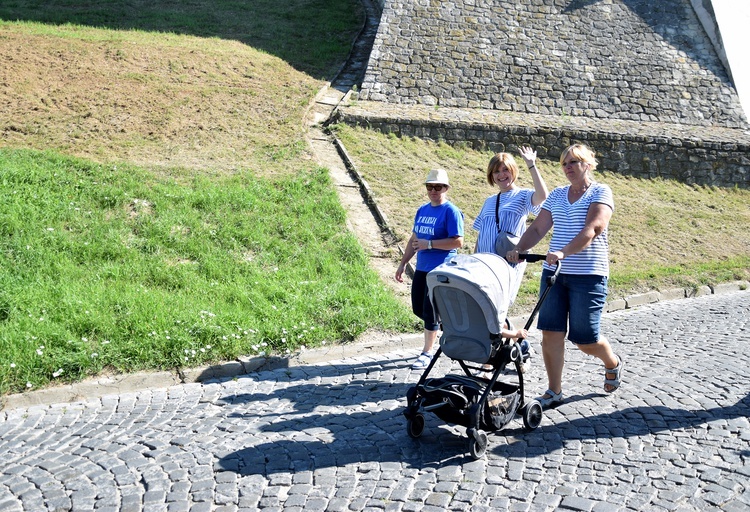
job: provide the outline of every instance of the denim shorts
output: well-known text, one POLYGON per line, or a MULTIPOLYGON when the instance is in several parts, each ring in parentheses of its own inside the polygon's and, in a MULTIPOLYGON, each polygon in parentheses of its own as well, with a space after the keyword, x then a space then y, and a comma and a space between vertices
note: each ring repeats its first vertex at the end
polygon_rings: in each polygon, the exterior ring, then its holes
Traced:
MULTIPOLYGON (((539 311, 537 329, 544 331, 567 332, 569 341, 578 344, 593 344, 599 340, 601 314, 605 305, 608 291, 608 280, 607 276, 587 275, 559 274, 557 279, 541 306, 539 311)), ((540 298, 547 286, 547 278, 554 273, 549 270, 543 270, 540 288, 540 298)))

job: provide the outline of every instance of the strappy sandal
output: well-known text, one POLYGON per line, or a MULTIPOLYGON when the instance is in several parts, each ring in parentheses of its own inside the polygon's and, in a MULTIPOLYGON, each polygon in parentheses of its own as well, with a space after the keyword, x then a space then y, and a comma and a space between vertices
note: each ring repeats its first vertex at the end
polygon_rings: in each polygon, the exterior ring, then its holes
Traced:
POLYGON ((425 369, 430 363, 432 359, 432 354, 427 353, 423 351, 418 357, 416 361, 412 365, 412 369, 417 370, 425 369))
POLYGON ((605 378, 604 382, 605 388, 605 392, 609 393, 613 392, 619 388, 621 383, 621 378, 624 365, 622 360, 619 355, 616 355, 618 362, 617 366, 611 369, 605 368, 605 378), (610 379, 606 377, 609 375, 614 375, 614 378, 610 379), (607 389, 608 384, 612 389, 607 389))
POLYGON ((543 409, 554 407, 561 404, 563 401, 563 395, 562 391, 558 393, 553 392, 551 389, 547 389, 543 395, 535 398, 535 400, 539 402, 543 409), (547 395, 547 397, 544 396, 547 395))

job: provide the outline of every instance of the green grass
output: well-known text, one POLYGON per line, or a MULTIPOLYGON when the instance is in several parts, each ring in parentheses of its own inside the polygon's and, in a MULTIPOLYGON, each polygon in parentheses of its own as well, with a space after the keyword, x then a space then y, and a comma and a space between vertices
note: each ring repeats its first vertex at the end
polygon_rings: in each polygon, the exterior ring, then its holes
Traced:
MULTIPOLYGON (((368 330, 419 332, 420 326, 407 307, 370 269, 367 255, 346 228, 345 214, 325 169, 317 167, 304 138, 306 112, 316 94, 343 63, 362 20, 362 6, 355 0, 230 1, 30 1, 2 1, 0 16, 0 130, 0 395, 110 372, 189 367, 256 354, 285 354, 301 347, 350 341, 368 330)), ((750 196, 747 190, 696 187, 663 180, 636 180, 605 172, 596 177, 613 186, 617 207, 612 223, 612 298, 646 290, 750 278, 750 196)), ((465 212, 468 227, 490 190, 483 177, 489 155, 463 147, 390 136, 339 126, 338 132, 397 234, 405 239, 416 207, 425 201, 422 179, 432 166, 448 168, 454 186, 449 195, 465 212)), ((517 303, 522 310, 535 301, 537 284, 533 269, 528 271, 517 303)), ((539 162, 550 186, 564 182, 555 162, 539 162)), ((470 252, 476 237, 469 228, 464 252, 470 252)))
POLYGON ((161 178, 140 168, 96 164, 55 154, 3 149, 0 153, 0 261, 0 393, 44 386, 54 380, 68 382, 106 370, 125 372, 144 369, 184 367, 229 359, 241 354, 287 353, 302 346, 314 347, 331 340, 350 340, 370 328, 400 331, 414 328, 414 319, 369 269, 366 255, 345 226, 345 216, 325 170, 309 166, 294 177, 261 180, 249 173, 211 179, 198 177, 187 180, 161 178))
POLYGON ((33 22, 48 25, 55 32, 55 27, 71 25, 107 29, 104 33, 113 34, 134 30, 151 33, 157 37, 172 34, 237 41, 280 58, 296 69, 319 79, 327 78, 340 65, 342 52, 347 52, 363 11, 358 3, 345 0, 255 0, 249 1, 227 0, 197 1, 163 0, 93 0, 83 3, 76 0, 58 0, 52 3, 40 0, 15 0, 0 3, 0 20, 33 22))

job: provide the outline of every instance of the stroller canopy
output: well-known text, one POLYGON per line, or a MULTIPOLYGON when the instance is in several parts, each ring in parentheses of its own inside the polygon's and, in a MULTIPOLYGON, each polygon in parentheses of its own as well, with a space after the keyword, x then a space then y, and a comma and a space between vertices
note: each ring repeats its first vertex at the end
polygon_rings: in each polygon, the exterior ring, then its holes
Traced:
POLYGON ((492 253, 478 253, 470 255, 458 254, 428 273, 427 278, 430 299, 443 325, 443 330, 453 330, 452 327, 464 331, 459 326, 451 325, 453 320, 449 311, 441 311, 435 296, 440 294, 443 304, 443 309, 452 309, 450 301, 460 299, 463 292, 472 298, 480 309, 488 330, 492 334, 500 334, 505 321, 511 298, 515 295, 511 287, 517 285, 517 281, 514 277, 514 270, 504 258, 492 253), (450 293, 451 290, 462 292, 457 294, 450 293))

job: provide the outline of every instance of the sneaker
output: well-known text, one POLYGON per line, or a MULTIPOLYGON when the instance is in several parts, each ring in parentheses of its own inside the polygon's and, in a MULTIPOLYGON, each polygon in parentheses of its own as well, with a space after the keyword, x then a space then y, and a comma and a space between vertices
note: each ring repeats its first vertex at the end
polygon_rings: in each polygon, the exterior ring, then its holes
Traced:
POLYGON ((521 354, 522 358, 521 369, 521 373, 527 373, 531 366, 531 361, 532 351, 528 340, 525 339, 520 342, 521 354))
POLYGON ((531 362, 530 358, 528 358, 524 360, 520 366, 521 373, 525 374, 529 372, 531 366, 531 362))
POLYGON ((418 370, 427 368, 431 361, 432 355, 423 351, 412 365, 412 369, 418 370))
POLYGON ((530 345, 528 340, 527 339, 523 339, 519 344, 521 349, 521 352, 523 356, 530 355, 530 345))

